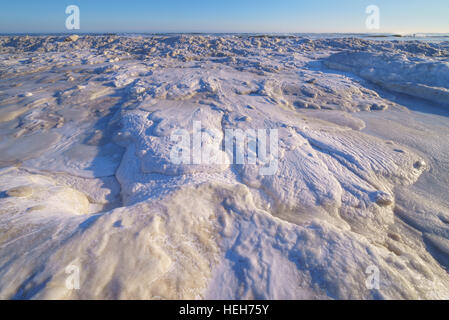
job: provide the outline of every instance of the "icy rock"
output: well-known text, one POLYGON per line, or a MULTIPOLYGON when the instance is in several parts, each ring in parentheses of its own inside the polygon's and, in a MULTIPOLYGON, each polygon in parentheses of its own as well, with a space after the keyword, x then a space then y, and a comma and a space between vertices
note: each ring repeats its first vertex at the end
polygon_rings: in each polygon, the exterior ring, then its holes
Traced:
POLYGON ((378 205, 381 206, 390 206, 394 201, 393 197, 389 194, 384 192, 377 192, 375 196, 375 200, 378 205))
POLYGON ((370 110, 376 111, 380 111, 385 110, 388 108, 386 105, 374 103, 371 107, 370 110))
POLYGON ((77 35, 72 35, 68 37, 64 40, 67 42, 74 42, 78 40, 79 38, 79 36, 77 35))
POLYGON ((20 186, 22 187, 17 187, 9 190, 6 192, 8 196, 13 197, 20 197, 18 198, 28 197, 32 195, 33 194, 33 190, 31 187, 27 186, 20 186))
POLYGON ((418 161, 417 160, 414 164, 414 166, 416 169, 420 169, 426 166, 426 165, 425 161, 421 160, 418 161))

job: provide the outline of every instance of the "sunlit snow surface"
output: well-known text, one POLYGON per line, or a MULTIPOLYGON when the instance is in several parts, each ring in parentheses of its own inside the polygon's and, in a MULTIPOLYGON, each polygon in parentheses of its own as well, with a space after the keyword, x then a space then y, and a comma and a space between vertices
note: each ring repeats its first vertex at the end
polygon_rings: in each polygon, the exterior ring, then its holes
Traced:
POLYGON ((197 35, 113 36, 74 36, 70 41, 62 36, 0 36, 0 298, 71 299, 389 299, 449 299, 449 42, 375 41, 353 38, 308 39, 298 36, 197 35), (257 165, 177 165, 170 162, 171 134, 181 128, 192 134, 192 122, 200 120, 203 130, 250 129, 277 129, 279 133, 279 164, 275 175, 260 175, 257 165), (67 286, 71 266, 79 267, 80 285, 78 291, 67 286), (379 269, 379 287, 366 286, 372 266, 379 269))

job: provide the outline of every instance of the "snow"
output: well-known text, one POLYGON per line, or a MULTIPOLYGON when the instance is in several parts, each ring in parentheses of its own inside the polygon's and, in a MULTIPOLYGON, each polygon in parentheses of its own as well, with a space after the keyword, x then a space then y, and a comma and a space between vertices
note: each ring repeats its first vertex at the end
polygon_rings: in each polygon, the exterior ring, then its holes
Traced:
POLYGON ((409 58, 406 54, 390 53, 368 52, 343 52, 330 56, 325 63, 328 67, 357 74, 363 78, 390 90, 406 94, 448 106, 449 96, 449 62, 417 57, 409 58))
POLYGON ((449 190, 449 112, 447 108, 449 84, 449 44, 418 41, 378 41, 336 37, 309 39, 299 36, 199 35, 98 36, 84 35, 67 42, 63 36, 0 36, 0 298, 69 299, 404 299, 449 299, 449 205, 447 197, 449 190), (205 158, 204 147, 226 145, 226 132, 238 129, 243 132, 276 130, 277 137, 266 158, 254 163, 235 163, 233 155, 219 149, 217 156, 223 162, 195 162, 195 155, 205 158), (173 163, 173 148, 180 142, 172 137, 182 132, 198 146, 191 151, 188 163, 173 163), (80 268, 80 290, 66 287, 68 265, 80 268), (378 290, 366 287, 367 269, 374 266, 381 272, 378 290), (267 164, 275 164, 275 174, 264 174, 267 164))

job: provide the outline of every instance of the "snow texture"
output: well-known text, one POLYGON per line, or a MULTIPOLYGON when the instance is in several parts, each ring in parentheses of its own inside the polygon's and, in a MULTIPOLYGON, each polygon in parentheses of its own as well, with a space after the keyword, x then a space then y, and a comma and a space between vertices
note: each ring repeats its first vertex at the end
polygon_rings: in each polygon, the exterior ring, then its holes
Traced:
POLYGON ((85 35, 69 39, 61 36, 0 36, 0 299, 12 299, 436 299, 449 299, 449 109, 449 43, 373 41, 356 38, 309 39, 299 36, 202 35, 106 36, 85 35), (170 154, 177 142, 171 138, 180 129, 192 138, 198 131, 208 138, 200 142, 224 144, 226 129, 254 130, 278 130, 278 166, 274 175, 262 175, 260 169, 267 163, 239 164, 229 158, 223 163, 172 163, 170 154), (80 287, 77 291, 67 286, 67 266, 79 267, 80 287), (379 270, 379 287, 367 287, 367 269, 373 266, 379 270))

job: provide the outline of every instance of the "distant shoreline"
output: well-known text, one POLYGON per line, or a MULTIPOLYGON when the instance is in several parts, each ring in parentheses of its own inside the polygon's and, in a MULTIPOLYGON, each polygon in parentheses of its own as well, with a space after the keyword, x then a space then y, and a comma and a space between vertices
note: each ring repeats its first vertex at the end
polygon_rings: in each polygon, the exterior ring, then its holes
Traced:
POLYGON ((189 36, 234 37, 268 38, 276 37, 277 38, 302 38, 314 40, 317 39, 331 39, 354 38, 377 41, 409 41, 432 42, 440 43, 441 42, 449 41, 449 33, 433 34, 418 33, 406 35, 385 33, 194 33, 181 33, 139 33, 135 32, 127 33, 100 33, 67 32, 63 33, 0 33, 0 37, 47 37, 45 36, 62 37, 76 34, 82 36, 91 36, 98 37, 107 36, 130 37, 155 37, 178 36, 189 36))

